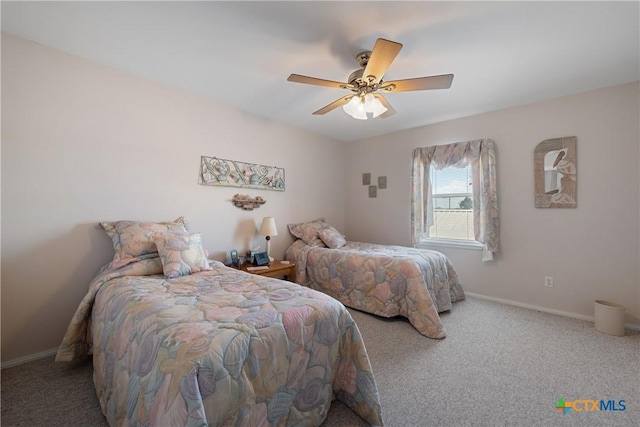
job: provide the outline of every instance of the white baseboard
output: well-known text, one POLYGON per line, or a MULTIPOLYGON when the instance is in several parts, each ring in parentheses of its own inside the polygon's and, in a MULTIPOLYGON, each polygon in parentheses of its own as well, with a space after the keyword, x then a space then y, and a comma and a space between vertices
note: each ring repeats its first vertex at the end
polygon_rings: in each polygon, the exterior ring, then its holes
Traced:
MULTIPOLYGON (((494 297, 492 297, 465 291, 466 295, 476 298, 501 303, 507 305, 515 306, 523 308, 530 309, 546 313, 558 315, 593 322, 595 320, 593 316, 586 316, 575 313, 552 309, 518 302, 494 297)), ((625 323, 625 328, 632 330, 636 330, 640 331, 640 325, 637 324, 625 323)))
POLYGON ((37 353, 29 355, 8 361, 1 364, 0 369, 11 368, 22 364, 41 359, 45 358, 50 357, 56 354, 58 348, 54 348, 37 353))

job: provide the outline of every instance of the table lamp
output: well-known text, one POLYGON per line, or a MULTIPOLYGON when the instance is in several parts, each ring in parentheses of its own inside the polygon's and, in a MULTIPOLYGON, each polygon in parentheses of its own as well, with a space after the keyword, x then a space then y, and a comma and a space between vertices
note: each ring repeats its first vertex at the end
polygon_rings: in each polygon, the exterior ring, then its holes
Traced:
POLYGON ((270 242, 271 236, 278 236, 275 219, 272 217, 264 217, 259 231, 259 235, 266 236, 266 251, 269 256, 269 260, 272 262, 274 260, 270 255, 270 242))

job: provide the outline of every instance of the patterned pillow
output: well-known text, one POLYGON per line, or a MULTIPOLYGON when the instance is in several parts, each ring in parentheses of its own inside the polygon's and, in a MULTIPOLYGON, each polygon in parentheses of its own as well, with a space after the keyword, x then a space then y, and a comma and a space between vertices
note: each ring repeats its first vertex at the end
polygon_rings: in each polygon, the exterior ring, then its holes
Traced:
POLYGON ((325 246, 321 239, 318 236, 318 231, 327 227, 329 225, 324 220, 324 218, 320 218, 311 222, 295 224, 288 224, 288 228, 291 234, 307 243, 311 246, 325 246))
POLYGON ((173 278, 211 269, 207 259, 206 254, 201 242, 201 236, 199 232, 189 235, 155 234, 154 239, 163 268, 164 275, 169 278, 173 278))
POLYGON ((118 268, 140 259, 140 257, 158 252, 152 236, 158 233, 169 233, 177 235, 188 235, 185 217, 180 217, 172 222, 165 222, 157 223, 151 222, 129 221, 104 222, 99 223, 112 240, 115 252, 113 260, 113 267, 118 268))
POLYGON ((329 225, 325 228, 319 231, 318 234, 319 238, 323 241, 326 246, 333 249, 343 247, 346 243, 345 237, 340 233, 336 229, 329 225))

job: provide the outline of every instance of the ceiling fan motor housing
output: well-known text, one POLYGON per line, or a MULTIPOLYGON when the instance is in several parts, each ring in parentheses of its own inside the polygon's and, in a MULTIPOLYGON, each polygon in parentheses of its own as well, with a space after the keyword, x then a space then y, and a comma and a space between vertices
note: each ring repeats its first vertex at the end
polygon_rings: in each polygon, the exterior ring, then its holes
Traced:
POLYGON ((363 78, 364 70, 368 63, 372 53, 371 51, 363 51, 356 55, 356 59, 358 63, 362 68, 355 71, 349 75, 348 81, 349 83, 358 87, 365 85, 367 83, 363 78))
POLYGON ((358 86, 362 85, 364 82, 362 78, 364 72, 364 68, 355 71, 349 75, 348 82, 353 85, 358 86))

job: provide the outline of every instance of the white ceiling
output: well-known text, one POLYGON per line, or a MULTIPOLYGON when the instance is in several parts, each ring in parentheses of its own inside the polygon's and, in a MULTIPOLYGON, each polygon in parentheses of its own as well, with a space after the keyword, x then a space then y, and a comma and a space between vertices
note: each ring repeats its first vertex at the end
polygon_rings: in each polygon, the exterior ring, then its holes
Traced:
POLYGON ((218 100, 267 119, 281 122, 341 141, 355 140, 584 91, 640 80, 640 3, 633 2, 270 2, 2 2, 2 31, 146 78, 218 100), (386 74, 385 81, 450 73, 455 74, 451 90, 393 93, 386 96, 398 113, 386 119, 356 120, 337 109, 321 117, 310 113, 349 93, 344 90, 286 82, 288 75, 294 73, 343 82, 358 67, 354 55, 371 49, 379 36, 405 45, 386 74))

